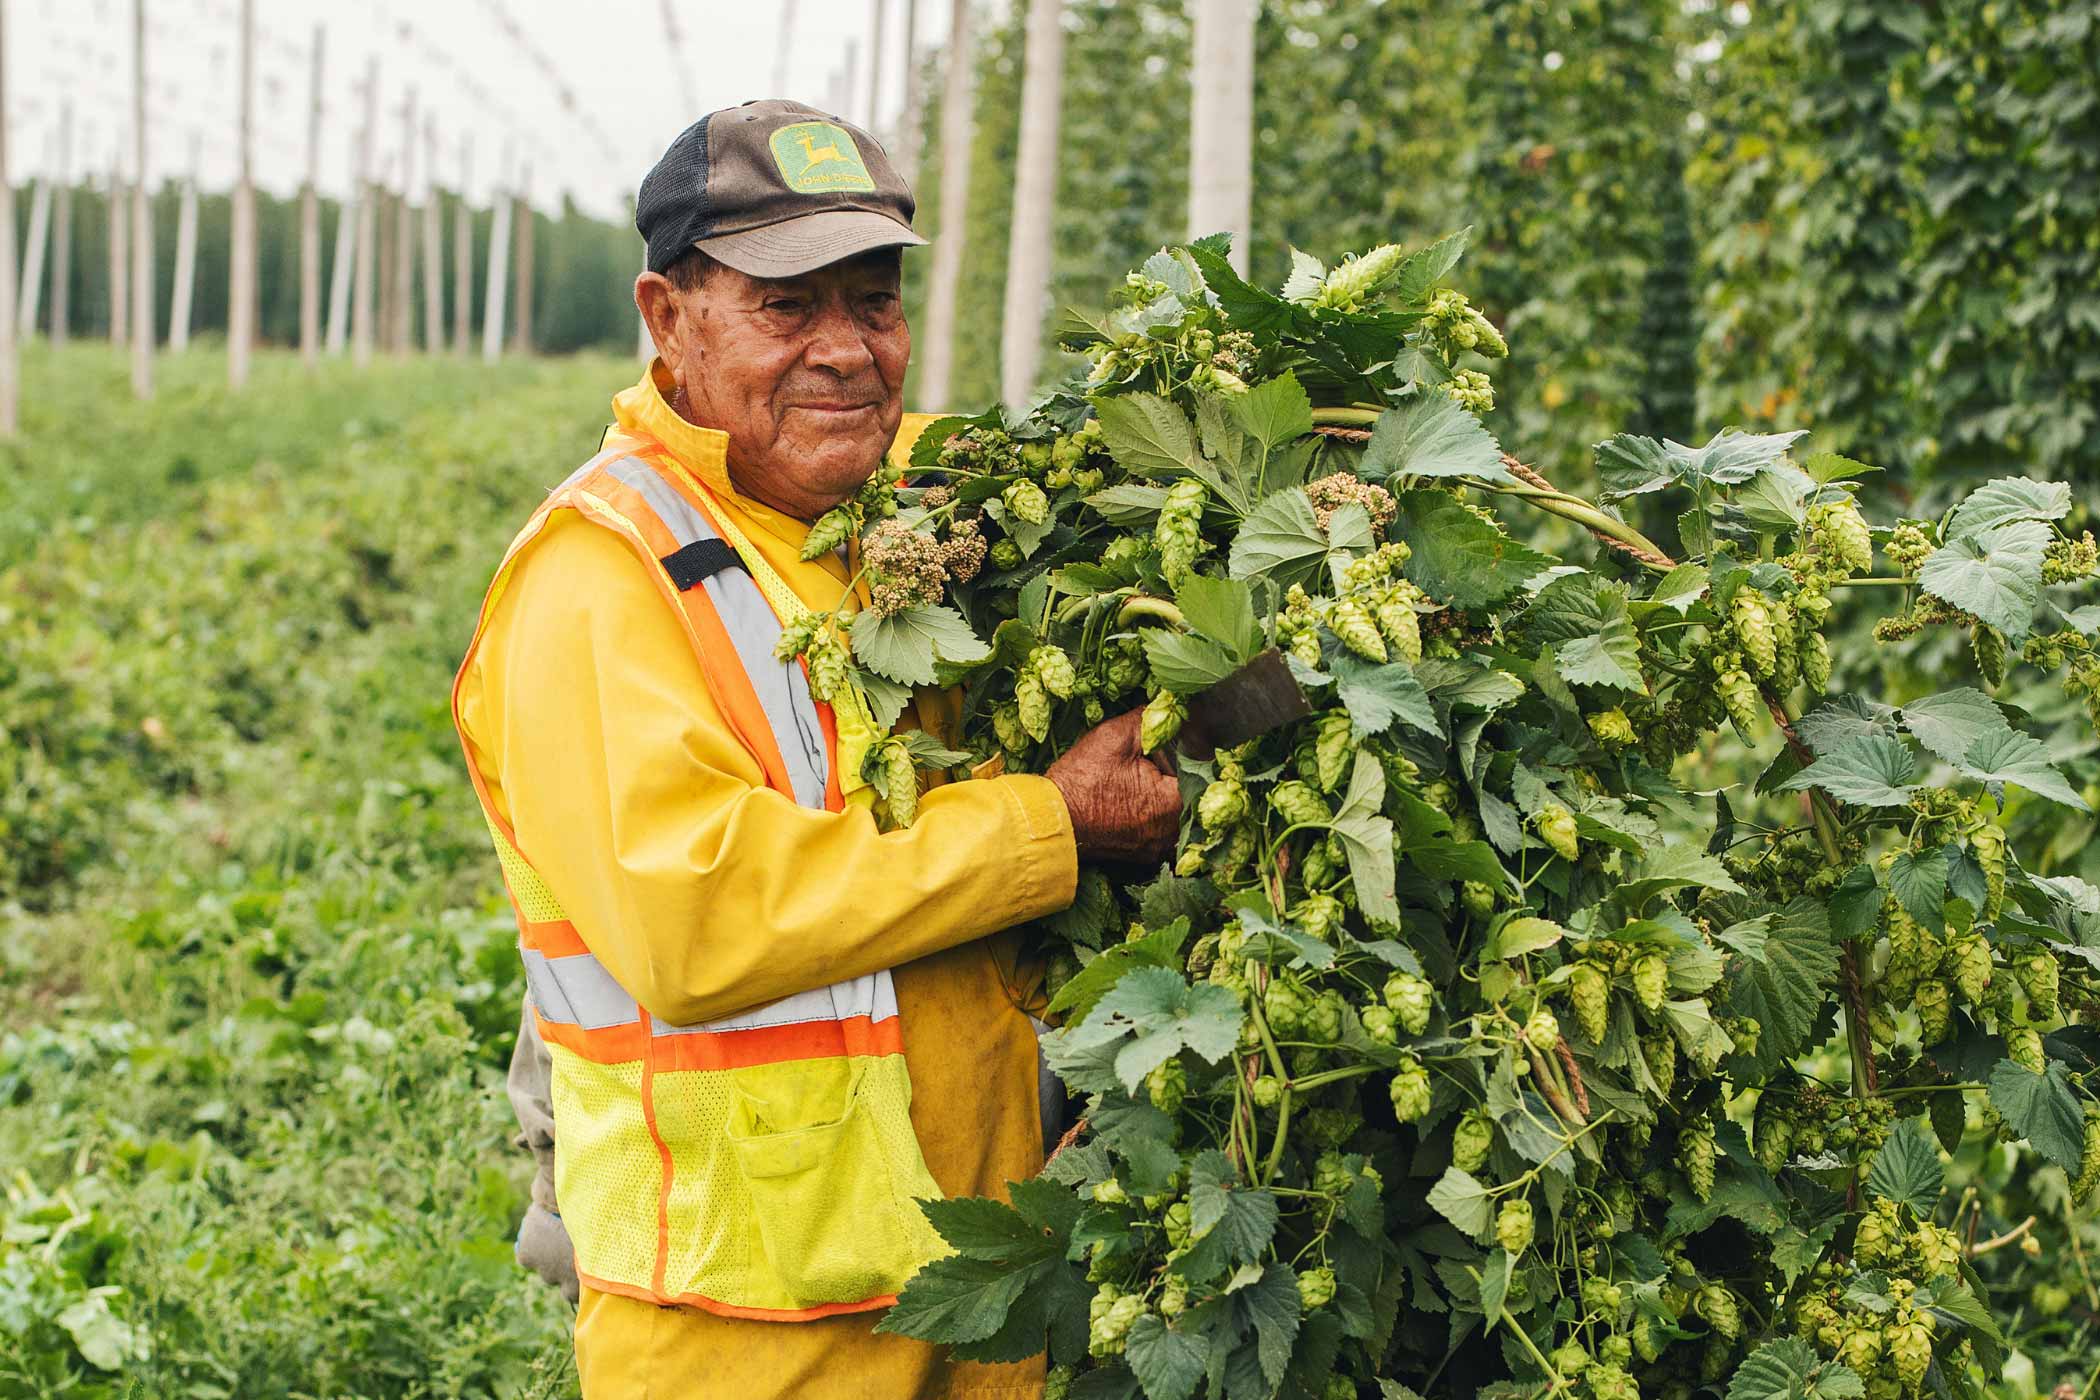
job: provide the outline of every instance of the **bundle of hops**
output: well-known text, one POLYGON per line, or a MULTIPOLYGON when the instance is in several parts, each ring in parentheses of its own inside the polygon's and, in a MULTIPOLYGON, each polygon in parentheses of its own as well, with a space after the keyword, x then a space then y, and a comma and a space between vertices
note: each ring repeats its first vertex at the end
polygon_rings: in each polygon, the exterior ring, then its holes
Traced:
POLYGON ((2039 743, 1973 684, 1891 705, 1833 689, 1827 627, 1841 608, 1944 617, 2003 636, 2007 659, 2082 664, 2095 611, 2055 605, 2052 648, 2023 650, 2045 585, 2068 599, 2082 555, 2056 546, 2069 492, 2024 481, 1991 482, 1935 525, 1908 527, 1905 558, 1879 577, 1855 461, 1799 451, 1800 434, 1721 434, 1702 448, 1624 435, 1598 447, 1599 501, 1556 490, 1507 460, 1478 415, 1501 334, 1445 280, 1463 245, 1459 235, 1417 251, 1383 247, 1328 269, 1302 254, 1280 295, 1235 276, 1215 241, 1162 251, 1129 278, 1114 313, 1068 338, 1092 371, 1018 422, 994 413, 932 424, 894 501, 858 501, 885 602, 817 625, 881 719, 917 684, 963 687, 963 762, 1038 772, 1104 716, 1142 708, 1144 743, 1171 753, 1186 801, 1176 857, 1159 872, 1085 869, 1074 906, 1035 929, 1052 969, 1048 1060, 1083 1106, 1085 1129, 1010 1200, 926 1204, 955 1251, 915 1278, 880 1326, 992 1361, 1051 1351, 1054 1386, 1093 1396, 1339 1396, 1554 1386, 1620 1400, 1750 1377, 1759 1395, 1846 1371, 1894 1400, 1932 1368, 1973 1365, 1981 1311, 1943 1260, 1883 1285, 1890 1309, 1870 1344, 1798 1300, 1829 1296, 1836 1252, 1895 1198, 1909 1237, 1935 1242, 1939 1157, 1978 1122, 2081 1174, 2085 1093, 2043 1036, 2094 1005, 2093 966, 2050 954, 2100 917, 2089 886, 2031 877, 2018 847, 2043 811, 2085 805, 2039 743), (1307 700, 1304 717, 1221 748, 1202 724, 1206 694, 1273 647, 1307 700), (1729 725, 1752 747, 1741 781, 1694 772, 1729 725), (1678 528, 1666 550, 1612 508, 1654 493, 1678 528), (1962 1112, 1981 1065, 1997 1112, 1962 1112), (1965 1048, 1945 1063, 1920 1050, 1953 1034, 1965 1048))

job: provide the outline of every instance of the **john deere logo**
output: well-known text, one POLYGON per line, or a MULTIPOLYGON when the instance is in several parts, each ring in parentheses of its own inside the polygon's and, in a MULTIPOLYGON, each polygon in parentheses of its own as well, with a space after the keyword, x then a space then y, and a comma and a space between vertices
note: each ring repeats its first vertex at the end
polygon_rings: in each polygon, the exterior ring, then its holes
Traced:
POLYGON ((842 191, 873 191, 876 187, 849 132, 830 122, 811 121, 777 128, 770 137, 770 149, 786 185, 797 193, 812 194, 842 191))

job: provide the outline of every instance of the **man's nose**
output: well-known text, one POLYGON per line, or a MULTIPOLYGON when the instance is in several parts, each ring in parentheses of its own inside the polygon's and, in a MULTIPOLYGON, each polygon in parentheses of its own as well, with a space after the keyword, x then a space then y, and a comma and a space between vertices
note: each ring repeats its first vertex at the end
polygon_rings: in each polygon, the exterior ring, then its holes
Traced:
POLYGON ((874 365, 874 357, 865 340, 862 327, 841 299, 827 299, 814 323, 805 353, 805 363, 814 368, 821 368, 843 377, 855 376, 874 365))

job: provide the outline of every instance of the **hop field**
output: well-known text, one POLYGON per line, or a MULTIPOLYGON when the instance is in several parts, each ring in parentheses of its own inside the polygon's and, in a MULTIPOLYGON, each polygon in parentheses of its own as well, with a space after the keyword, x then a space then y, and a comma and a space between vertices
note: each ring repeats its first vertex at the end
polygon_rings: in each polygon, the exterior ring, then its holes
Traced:
POLYGON ((533 500, 596 445, 607 393, 629 370, 608 359, 476 367, 425 361, 307 380, 292 358, 264 362, 255 391, 225 395, 218 357, 169 358, 155 403, 130 404, 115 355, 89 346, 27 363, 25 402, 41 412, 0 469, 8 509, 0 533, 0 1094, 0 1396, 569 1395, 568 1310, 509 1257, 530 1158, 514 1149, 501 1080, 520 995, 514 940, 446 712, 447 686, 492 561, 533 500))

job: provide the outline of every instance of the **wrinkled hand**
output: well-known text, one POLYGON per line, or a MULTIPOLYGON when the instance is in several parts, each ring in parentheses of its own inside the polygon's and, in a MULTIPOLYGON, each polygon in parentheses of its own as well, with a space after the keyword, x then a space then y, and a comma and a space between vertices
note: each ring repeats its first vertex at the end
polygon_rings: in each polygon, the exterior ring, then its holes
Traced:
POLYGON ((1141 861, 1163 859, 1171 852, 1178 829, 1181 804, 1179 786, 1162 761, 1145 755, 1139 748, 1141 713, 1133 710, 1094 727, 1048 769, 1045 776, 1057 786, 1070 813, 1079 854, 1084 858, 1141 861))

